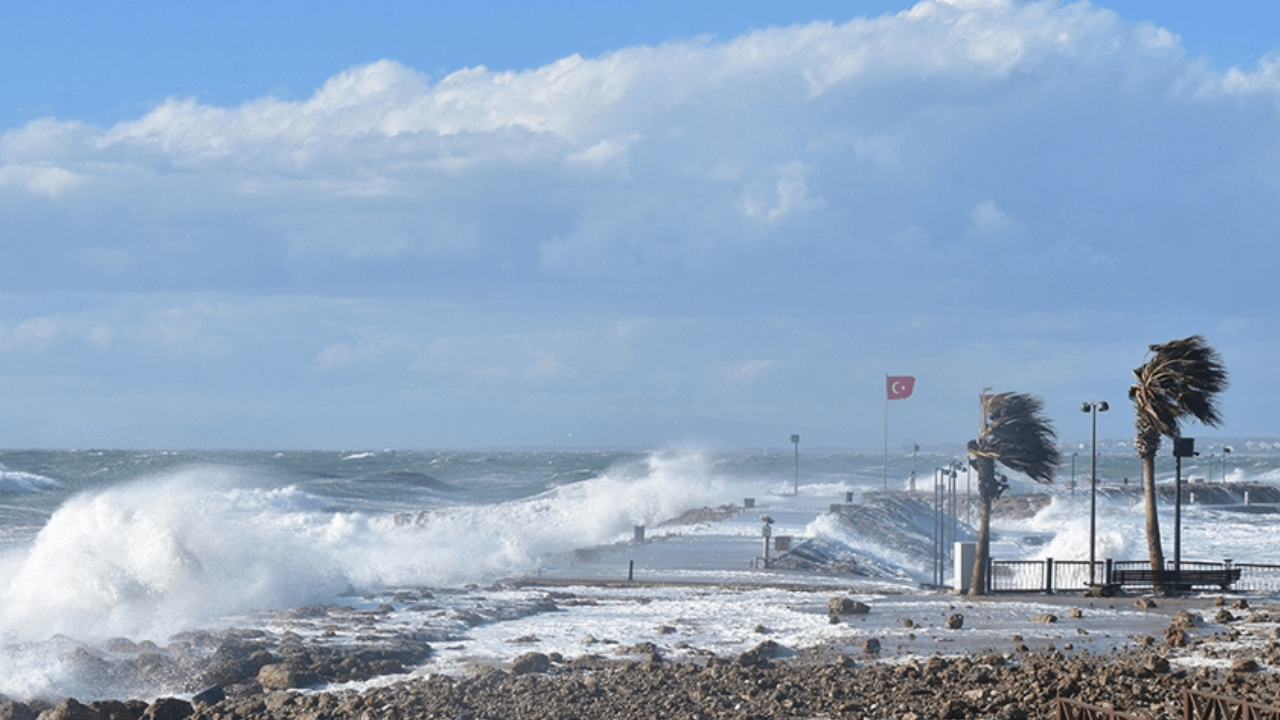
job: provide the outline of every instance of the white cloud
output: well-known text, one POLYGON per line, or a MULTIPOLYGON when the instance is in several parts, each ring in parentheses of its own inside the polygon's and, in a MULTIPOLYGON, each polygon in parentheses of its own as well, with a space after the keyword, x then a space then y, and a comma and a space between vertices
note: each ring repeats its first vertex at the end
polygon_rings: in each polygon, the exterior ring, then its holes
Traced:
POLYGON ((229 355, 234 349, 234 344, 226 330, 238 326, 233 317, 252 309, 244 307, 237 308, 225 303, 213 303, 199 302, 190 306, 166 308, 152 311, 137 334, 148 344, 178 355, 206 357, 217 357, 229 355))
POLYGON ((989 199, 976 205, 971 212, 969 226, 966 231, 966 238, 971 245, 981 249, 992 249, 1011 244, 1017 241, 1022 233, 1021 224, 998 207, 994 200, 989 199))
POLYGON ((64 342, 77 341, 100 347, 110 346, 116 332, 111 325, 81 317, 57 316, 40 316, 27 319, 12 326, 0 324, 0 352, 22 351, 39 353, 49 351, 64 342))
MULTIPOLYGON (((760 30, 723 42, 702 39, 619 50, 597 58, 573 56, 524 72, 461 69, 436 81, 391 59, 340 71, 307 99, 260 98, 232 108, 171 97, 140 117, 103 129, 45 118, 0 137, 0 201, 24 227, 23 246, 0 249, 0 259, 63 270, 43 276, 63 287, 226 290, 253 284, 324 294, 338 277, 374 294, 456 274, 493 279, 687 278, 776 269, 778 257, 803 242, 813 263, 825 267, 899 266, 909 244, 923 260, 947 265, 958 246, 1020 246, 1026 268, 1105 254, 1119 267, 1146 253, 1138 245, 1143 233, 1177 234, 1187 225, 1163 210, 1171 202, 1211 224, 1274 227, 1279 162, 1273 137, 1280 90, 1276 59, 1220 74, 1186 57, 1175 34, 1148 24, 1127 27, 1115 13, 1087 3, 927 0, 892 16, 760 30), (32 194, 49 199, 47 208, 21 202, 32 194), (1149 218, 1152 226, 1136 233, 1131 218, 1149 218)), ((1237 241, 1262 243, 1260 230, 1237 241)))
POLYGON ((0 185, 9 185, 23 188, 33 194, 44 196, 54 201, 82 183, 85 178, 77 173, 58 167, 42 167, 23 165, 8 165, 0 168, 0 185))
POLYGON ((806 169, 802 163, 793 162, 781 165, 775 169, 777 179, 772 183, 772 187, 757 185, 748 186, 742 202, 742 210, 748 217, 773 223, 795 210, 803 209, 810 204, 805 176, 806 169))
POLYGON ((775 364, 773 360, 752 360, 730 369, 727 374, 727 378, 731 381, 749 381, 755 379, 775 364))

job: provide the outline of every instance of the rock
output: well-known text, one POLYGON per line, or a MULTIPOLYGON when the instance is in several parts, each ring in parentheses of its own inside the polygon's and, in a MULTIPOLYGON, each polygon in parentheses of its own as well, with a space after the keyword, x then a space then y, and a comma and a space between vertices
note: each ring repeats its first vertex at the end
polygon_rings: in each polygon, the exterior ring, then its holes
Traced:
POLYGON ((1144 661, 1143 666, 1147 669, 1155 673, 1165 673, 1169 672, 1170 664, 1167 658, 1157 655, 1150 655, 1144 661))
POLYGON ((512 675, 523 675, 537 673, 546 673, 550 668, 550 658, 545 654, 538 652, 531 652, 519 656, 513 660, 511 670, 512 675))
POLYGON ((881 649, 881 643, 879 639, 875 638, 869 638, 863 641, 862 646, 864 654, 871 655, 876 655, 880 653, 881 649))
POLYGON ((194 713, 194 709, 189 702, 173 697, 158 698, 151 704, 143 714, 141 720, 183 720, 194 713))
POLYGON ((1116 585, 1098 584, 1089 587, 1084 594, 1085 597, 1099 598, 1106 597, 1113 597, 1117 591, 1116 585))
POLYGON ((1248 658, 1238 657, 1233 660, 1231 664, 1231 672, 1254 672, 1258 670, 1259 666, 1255 660, 1248 658))
POLYGON ((221 685, 215 685, 195 694, 192 698, 193 705, 202 705, 200 704, 211 705, 220 702, 226 698, 226 694, 221 685))
POLYGON ((267 690, 284 690, 303 687, 311 684, 316 680, 312 676, 296 666, 292 663, 272 663, 261 667, 256 678, 257 683, 267 690))
POLYGON ((1068 614, 1069 618, 1075 619, 1079 619, 1083 617, 1083 613, 1081 609, 1077 607, 1072 607, 1068 614))
POLYGON ((829 614, 842 615, 866 614, 870 612, 870 606, 864 603, 847 598, 841 597, 829 598, 828 605, 828 610, 829 614))
POLYGON ((1199 617, 1182 608, 1174 614, 1170 620, 1170 628, 1189 629, 1198 625, 1199 617))
POLYGON ((1218 611, 1214 618, 1215 622, 1224 624, 1232 622, 1237 619, 1230 611, 1225 608, 1218 611))
POLYGON ((35 720, 38 714, 25 704, 6 699, 0 703, 0 720, 35 720))
POLYGON ((1057 616, 1051 613, 1044 613, 1033 616, 1032 621, 1038 623, 1047 624, 1056 623, 1058 619, 1057 616))
POLYGON ((1179 627, 1170 626, 1164 632, 1166 644, 1171 647, 1185 647, 1187 644, 1187 634, 1185 630, 1179 627))
POLYGON ((1237 610, 1244 610, 1249 608, 1249 603, 1243 598, 1239 598, 1232 603, 1230 607, 1237 610))
POLYGON ((955 613, 948 615, 944 623, 944 628, 951 630, 957 630, 962 629, 964 621, 963 615, 959 613, 955 613))
POLYGON ((72 698, 66 698, 54 707, 39 714, 38 720, 105 720, 104 716, 97 711, 84 705, 72 698))
POLYGON ((1149 598, 1141 597, 1134 600, 1133 606, 1139 609, 1153 609, 1157 607, 1155 601, 1149 598))
POLYGON ((145 706, 139 711, 127 704, 116 700, 105 700, 101 701, 91 701, 84 704, 97 711, 108 720, 138 720, 142 712, 145 712, 145 706))

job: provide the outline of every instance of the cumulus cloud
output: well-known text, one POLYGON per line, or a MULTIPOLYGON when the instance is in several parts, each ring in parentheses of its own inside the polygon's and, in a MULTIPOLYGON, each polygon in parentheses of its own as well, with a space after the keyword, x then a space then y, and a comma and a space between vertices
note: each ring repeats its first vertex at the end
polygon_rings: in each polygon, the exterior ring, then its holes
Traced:
POLYGON ((107 128, 46 118, 0 137, 0 204, 27 243, 0 249, 0 259, 34 268, 29 283, 81 288, 229 289, 247 286, 320 292, 432 287, 425 279, 457 276, 538 280, 732 278, 745 271, 782 270, 799 243, 815 266, 857 273, 886 267, 980 272, 992 262, 959 263, 957 252, 1006 250, 1034 288, 1034 270, 1107 255, 1117 268, 1145 256, 1144 238, 1192 233, 1184 214, 1240 228, 1236 241, 1257 245, 1276 220, 1278 61, 1218 74, 1186 56, 1175 33, 1147 24, 1127 26, 1113 12, 1088 3, 927 0, 893 16, 761 30, 722 42, 701 39, 622 49, 596 58, 573 56, 525 72, 462 69, 435 80, 390 58, 338 72, 306 100, 262 98, 224 108, 185 97, 166 98, 144 115, 107 128))
POLYGON ((0 324, 0 353, 21 351, 39 353, 47 351, 65 342, 79 342, 98 347, 106 347, 110 345, 115 334, 114 328, 109 324, 78 317, 54 316, 39 316, 23 320, 12 325, 0 324))

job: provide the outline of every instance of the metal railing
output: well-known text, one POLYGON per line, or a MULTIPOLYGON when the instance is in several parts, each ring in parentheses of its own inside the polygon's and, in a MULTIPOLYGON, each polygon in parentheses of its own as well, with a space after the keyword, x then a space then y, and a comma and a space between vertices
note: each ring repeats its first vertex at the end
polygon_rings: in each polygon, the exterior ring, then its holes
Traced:
POLYGON ((1182 695, 1183 713, 1184 720, 1280 720, 1280 708, 1274 707, 1239 699, 1184 688, 1182 695))
MULTIPOLYGON (((1085 590, 1092 584, 1115 584, 1120 572, 1127 572, 1129 576, 1124 583, 1126 587, 1150 587, 1150 581, 1133 580, 1133 576, 1142 574, 1151 567, 1148 561, 1128 560, 1122 561, 1104 560, 1095 563, 1091 581, 1088 561, 1026 560, 993 560, 988 565, 988 586, 992 593, 1048 593, 1085 590)), ((1182 561, 1183 580, 1193 574, 1239 571, 1239 576, 1230 585, 1233 592, 1280 593, 1280 565, 1269 564, 1195 561, 1182 561)), ((1166 582, 1177 586, 1177 575, 1172 561, 1166 561, 1166 582)), ((1196 582, 1193 587, 1212 587, 1213 582, 1196 582)))

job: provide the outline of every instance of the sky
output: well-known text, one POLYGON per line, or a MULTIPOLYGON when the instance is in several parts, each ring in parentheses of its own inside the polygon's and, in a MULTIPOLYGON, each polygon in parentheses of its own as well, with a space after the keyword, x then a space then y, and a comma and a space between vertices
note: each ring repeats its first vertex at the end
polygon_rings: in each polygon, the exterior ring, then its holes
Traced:
POLYGON ((1280 435, 1275 419, 1280 191, 1280 12, 1267 2, 1032 2, 981 0, 650 3, 526 2, 91 3, 54 1, 9 7, 0 23, 0 60, 7 69, 0 131, 0 447, 157 448, 788 447, 792 432, 806 445, 869 448, 964 442, 976 432, 983 388, 1039 394, 1063 441, 1088 439, 1084 400, 1108 400, 1098 436, 1122 438, 1133 434, 1127 387, 1149 344, 1200 333, 1220 352, 1231 375, 1220 429, 1189 426, 1184 434, 1206 438, 1280 435), (886 402, 886 375, 917 377, 911 398, 886 402))

